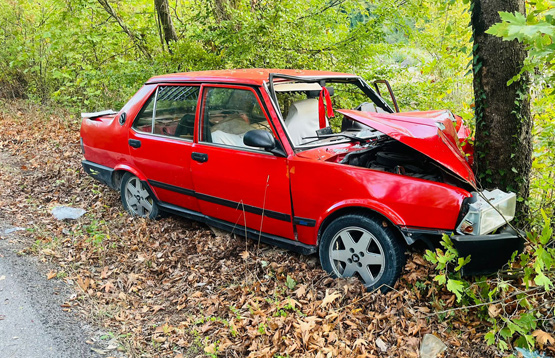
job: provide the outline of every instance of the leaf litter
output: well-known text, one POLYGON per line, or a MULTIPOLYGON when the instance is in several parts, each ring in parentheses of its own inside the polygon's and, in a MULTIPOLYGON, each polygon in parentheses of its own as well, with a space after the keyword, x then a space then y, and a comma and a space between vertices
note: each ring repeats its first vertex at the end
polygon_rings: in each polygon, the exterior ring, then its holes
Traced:
MULTIPOLYGON (((198 356, 263 357, 418 357, 419 346, 425 334, 435 334, 449 349, 440 356, 474 357, 497 356, 495 350, 485 345, 483 336, 489 328, 469 311, 465 322, 446 315, 429 314, 439 309, 449 308, 455 301, 453 294, 445 291, 438 292, 430 283, 431 268, 417 252, 410 253, 403 275, 392 291, 386 294, 367 292, 356 279, 332 279, 321 269, 316 256, 303 256, 242 238, 239 234, 214 233, 204 225, 171 215, 154 221, 130 216, 123 210, 118 193, 86 176, 81 166, 82 155, 79 143, 79 121, 62 111, 55 112, 26 102, 6 102, 0 116, 0 159, 3 163, 0 173, 0 219, 29 229, 21 234, 31 242, 26 252, 57 264, 58 269, 49 273, 45 279, 60 279, 74 286, 77 293, 63 308, 81 312, 83 316, 118 338, 121 350, 131 357, 194 357, 198 356), (50 213, 54 206, 83 207, 88 213, 74 221, 56 221, 50 213)), ((537 337, 549 345, 553 338, 537 331, 537 337)))

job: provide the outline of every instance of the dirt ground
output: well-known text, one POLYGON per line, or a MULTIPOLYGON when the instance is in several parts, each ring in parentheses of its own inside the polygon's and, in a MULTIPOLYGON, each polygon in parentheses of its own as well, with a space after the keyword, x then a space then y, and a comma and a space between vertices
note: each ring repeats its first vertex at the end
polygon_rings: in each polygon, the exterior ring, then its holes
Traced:
POLYGON ((21 252, 51 266, 47 275, 36 278, 72 286, 75 297, 66 304, 89 325, 98 327, 117 343, 118 349, 103 351, 104 356, 119 354, 131 357, 195 357, 199 356, 246 357, 417 357, 423 336, 428 333, 436 335, 448 346, 445 357, 493 357, 501 355, 484 343, 483 336, 488 330, 472 312, 454 317, 449 310, 455 298, 451 293, 436 290, 430 283, 431 268, 417 251, 409 253, 403 275, 393 290, 386 294, 365 291, 357 280, 332 279, 321 269, 316 256, 304 256, 254 242, 233 234, 215 234, 206 226, 170 215, 155 221, 131 217, 122 208, 118 193, 95 181, 82 171, 79 141, 79 121, 65 112, 50 113, 48 109, 19 102, 4 104, 5 109, 0 114, 0 152, 2 156, 0 175, 0 219, 28 229, 17 233, 27 240, 21 252), (86 209, 87 213, 77 221, 56 221, 50 211, 59 204, 86 209))

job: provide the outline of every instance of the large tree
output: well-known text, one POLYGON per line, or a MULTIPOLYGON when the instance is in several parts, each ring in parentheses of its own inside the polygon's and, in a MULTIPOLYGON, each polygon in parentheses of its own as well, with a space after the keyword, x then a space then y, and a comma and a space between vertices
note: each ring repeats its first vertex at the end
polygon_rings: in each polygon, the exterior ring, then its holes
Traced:
MULTIPOLYGON (((531 166, 532 142, 528 76, 524 75, 513 81, 522 69, 526 55, 525 47, 517 41, 505 41, 501 38, 485 33, 491 26, 501 21, 499 11, 525 13, 525 0, 474 0, 472 4, 472 23, 474 43, 473 61, 476 127, 475 159, 477 176, 483 188, 499 188, 515 192, 522 198, 527 198, 529 193, 529 178, 531 166)), ((525 206, 519 205, 521 211, 525 206)))
POLYGON ((163 33, 163 37, 170 52, 171 52, 170 42, 177 41, 178 39, 173 23, 170 12, 170 8, 167 0, 154 0, 154 2, 157 14, 158 24, 162 30, 160 33, 164 32, 163 33))

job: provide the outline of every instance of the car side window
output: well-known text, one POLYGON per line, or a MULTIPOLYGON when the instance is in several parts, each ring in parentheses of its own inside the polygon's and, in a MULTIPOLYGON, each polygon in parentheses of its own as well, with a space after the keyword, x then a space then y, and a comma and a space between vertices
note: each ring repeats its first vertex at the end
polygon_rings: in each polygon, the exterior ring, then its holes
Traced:
POLYGON ((209 143, 221 144, 238 147, 247 147, 243 142, 243 137, 248 131, 256 129, 261 129, 272 133, 271 128, 263 111, 254 93, 250 90, 231 88, 226 88, 215 87, 204 90, 204 100, 203 125, 201 137, 201 141, 209 143))
POLYGON ((132 127, 139 131, 166 136, 190 139, 192 140, 193 136, 197 103, 199 92, 199 86, 160 86, 152 96, 147 101, 137 116, 132 127))

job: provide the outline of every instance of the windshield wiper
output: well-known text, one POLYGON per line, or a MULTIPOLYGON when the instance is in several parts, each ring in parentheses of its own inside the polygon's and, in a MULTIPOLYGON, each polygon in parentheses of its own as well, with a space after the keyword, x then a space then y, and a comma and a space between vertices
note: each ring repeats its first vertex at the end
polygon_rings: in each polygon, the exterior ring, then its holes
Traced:
POLYGON ((315 138, 316 140, 306 143, 305 144, 311 143, 317 140, 335 137, 339 136, 344 137, 356 142, 363 143, 367 142, 370 138, 362 138, 346 134, 340 133, 335 133, 333 134, 323 134, 316 136, 311 136, 301 138, 303 139, 310 139, 315 138))

